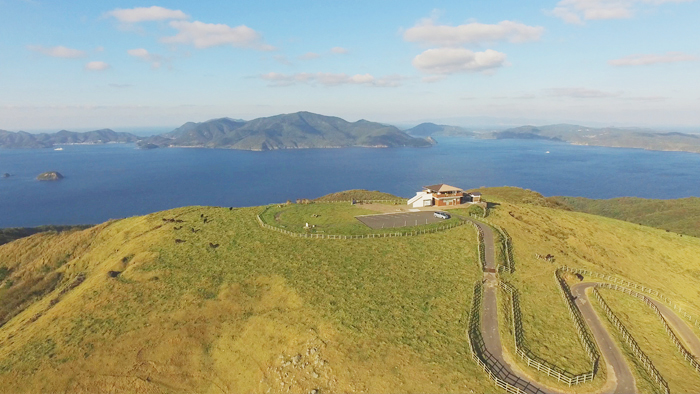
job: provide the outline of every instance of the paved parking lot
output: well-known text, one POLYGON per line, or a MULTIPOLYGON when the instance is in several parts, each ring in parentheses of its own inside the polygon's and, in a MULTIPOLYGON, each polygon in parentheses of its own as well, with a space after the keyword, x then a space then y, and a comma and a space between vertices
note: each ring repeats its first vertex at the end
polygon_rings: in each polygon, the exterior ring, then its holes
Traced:
POLYGON ((375 229, 399 227, 422 225, 444 221, 444 219, 435 218, 432 211, 424 211, 420 212, 414 212, 390 214, 368 215, 355 217, 361 222, 371 228, 375 229))

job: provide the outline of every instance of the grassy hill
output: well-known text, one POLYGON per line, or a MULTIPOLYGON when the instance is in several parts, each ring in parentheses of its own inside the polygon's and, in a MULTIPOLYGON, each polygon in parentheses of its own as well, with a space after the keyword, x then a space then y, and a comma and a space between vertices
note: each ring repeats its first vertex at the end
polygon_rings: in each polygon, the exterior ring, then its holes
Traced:
POLYGON ((82 230, 90 227, 90 225, 69 225, 65 226, 48 225, 42 226, 27 228, 0 228, 0 245, 25 237, 42 232, 58 232, 67 231, 82 230))
MULTIPOLYGON (((294 238, 258 227, 255 217, 264 207, 242 208, 187 207, 107 223, 77 232, 37 234, 0 246, 0 392, 72 391, 185 392, 309 392, 317 388, 321 392, 494 392, 492 384, 471 359, 465 331, 474 282, 483 278, 477 260, 474 228, 467 226, 416 237, 353 240, 322 240, 294 238)), ((568 210, 534 192, 512 188, 479 188, 492 206, 487 220, 507 229, 513 241, 516 271, 501 276, 519 289, 526 340, 535 354, 576 373, 587 368, 586 358, 554 278, 554 268, 564 264, 618 275, 660 291, 698 317, 700 313, 700 239, 617 220, 568 210), (555 263, 538 259, 535 254, 554 254, 555 263)), ((687 388, 677 373, 667 378, 672 387, 687 388)), ((503 343, 512 350, 512 336, 505 325, 503 343)), ((580 386, 573 392, 589 392, 592 386, 580 386)), ((667 353, 657 352, 649 357, 665 359, 667 353)), ((640 331, 638 342, 652 339, 640 331)))
POLYGON ((669 200, 647 199, 628 197, 600 200, 577 197, 552 197, 548 199, 566 206, 573 210, 617 219, 659 228, 682 234, 700 237, 700 198, 695 197, 669 200))
POLYGON ((316 148, 331 148, 357 146, 372 147, 427 147, 433 144, 425 139, 412 137, 393 126, 362 120, 355 122, 349 122, 337 117, 325 116, 308 112, 298 112, 255 119, 247 122, 234 120, 228 118, 216 119, 200 123, 190 122, 171 132, 144 140, 140 145, 171 146, 192 146, 214 148, 225 148, 263 151, 281 149, 316 148))
POLYGON ((492 385, 471 361, 464 331, 472 284, 479 277, 474 230, 466 226, 436 234, 415 237, 354 241, 302 240, 259 228, 255 216, 261 208, 230 209, 202 207, 189 207, 116 221, 74 233, 42 233, 0 246, 0 265, 10 271, 0 286, 0 299, 12 317, 0 327, 0 392, 95 391, 167 392, 309 392, 315 388, 323 392, 441 392, 492 391, 492 385))

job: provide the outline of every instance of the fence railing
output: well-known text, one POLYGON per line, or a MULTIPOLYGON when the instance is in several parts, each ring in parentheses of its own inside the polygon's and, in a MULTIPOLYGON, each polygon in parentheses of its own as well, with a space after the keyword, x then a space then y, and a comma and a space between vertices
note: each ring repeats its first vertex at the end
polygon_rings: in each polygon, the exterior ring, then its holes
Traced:
POLYGON ((665 394, 669 394, 670 392, 667 383, 647 355, 642 351, 637 342, 632 336, 627 329, 610 308, 596 287, 593 288, 593 293, 604 311, 611 322, 618 330, 631 349, 634 354, 643 365, 647 372, 659 387, 660 391, 665 394))
POLYGON ((275 231, 294 237, 318 239, 360 239, 377 238, 398 237, 413 236, 438 232, 457 227, 466 223, 466 220, 460 220, 452 224, 428 229, 400 232, 351 235, 327 234, 298 233, 267 224, 262 219, 259 214, 256 217, 259 225, 263 228, 269 229, 275 231))
POLYGON ((502 240, 503 254, 504 264, 500 266, 506 271, 510 273, 515 273, 515 264, 513 255, 513 251, 512 240, 506 230, 496 225, 492 225, 499 233, 502 240))
POLYGON ((684 358, 698 372, 700 372, 700 363, 697 362, 695 358, 686 348, 671 327, 659 309, 650 298, 645 295, 624 287, 615 284, 601 283, 596 286, 610 289, 620 291, 635 297, 641 300, 654 311, 663 324, 666 332, 678 350, 684 358))
POLYGON ((511 384, 497 376, 486 363, 487 360, 494 360, 486 348, 480 328, 481 326, 480 314, 483 289, 481 280, 476 282, 474 289, 474 294, 467 332, 467 336, 470 346, 472 358, 479 366, 494 382, 496 386, 511 394, 526 394, 523 390, 511 384))
POLYGON ((570 386, 592 381, 595 375, 598 359, 592 357, 592 371, 576 375, 545 360, 535 355, 526 345, 519 299, 519 293, 517 289, 508 283, 499 280, 499 285, 503 290, 509 294, 511 302, 512 321, 515 344, 516 354, 522 358, 528 366, 546 374, 570 386))
POLYGON ((563 266, 559 269, 566 271, 603 279, 642 291, 664 302, 681 314, 684 318, 695 326, 700 328, 700 319, 689 314, 674 302, 658 291, 636 283, 607 274, 603 274, 584 269, 580 269, 563 266))
POLYGON ((468 221, 477 231, 477 242, 478 256, 480 264, 482 268, 482 272, 486 270, 485 252, 484 237, 483 231, 478 224, 473 221, 468 221))
POLYGON ((595 341, 593 336, 580 311, 574 302, 574 298, 568 285, 561 274, 562 270, 555 270, 555 279, 558 283, 563 298, 568 308, 570 315, 574 321, 577 332, 582 343, 592 363, 592 370, 594 375, 597 374, 600 361, 600 352, 595 341))

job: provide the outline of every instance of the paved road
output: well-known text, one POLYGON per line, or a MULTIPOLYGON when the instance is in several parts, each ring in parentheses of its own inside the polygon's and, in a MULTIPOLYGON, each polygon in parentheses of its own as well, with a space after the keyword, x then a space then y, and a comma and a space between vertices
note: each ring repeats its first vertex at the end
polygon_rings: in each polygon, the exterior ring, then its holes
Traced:
MULTIPOLYGON (((555 391, 531 380, 527 377, 515 371, 504 359, 498 326, 497 302, 498 286, 496 273, 492 273, 496 268, 494 235, 491 227, 478 222, 472 221, 483 231, 485 250, 485 270, 490 271, 484 273, 485 284, 483 298, 482 335, 489 355, 487 363, 498 377, 529 393, 557 393, 555 391)), ((572 287, 573 296, 577 297, 575 301, 589 326, 606 362, 608 381, 615 384, 606 384, 606 393, 636 393, 636 387, 634 377, 621 352, 605 328, 592 307, 585 292, 585 288, 596 285, 593 283, 580 283, 572 287)))
POLYGON ((685 344, 688 351, 697 358, 700 359, 700 340, 691 328, 688 326, 686 321, 672 311, 673 310, 662 303, 651 298, 648 298, 660 311, 666 320, 685 344))
POLYGON ((413 212, 371 215, 357 216, 356 218, 361 222, 371 228, 375 229, 400 227, 422 225, 444 221, 444 219, 436 218, 433 211, 424 211, 420 212, 413 212))
POLYGON ((636 386, 633 374, 623 355, 615 342, 600 320, 592 306, 586 293, 586 289, 595 287, 597 283, 578 283, 571 287, 572 294, 575 298, 575 304, 581 312, 597 343, 606 364, 608 380, 615 380, 616 386, 613 393, 631 393, 636 392, 636 386))
MULTIPOLYGON (((503 349, 498 328, 497 300, 498 286, 496 273, 484 272, 485 283, 483 297, 482 335, 484 340, 486 349, 490 356, 485 362, 498 377, 528 393, 554 393, 513 370, 503 357, 503 349)), ((478 222, 474 222, 482 231, 484 236, 485 256, 485 268, 490 271, 496 269, 494 236, 491 227, 478 222)))

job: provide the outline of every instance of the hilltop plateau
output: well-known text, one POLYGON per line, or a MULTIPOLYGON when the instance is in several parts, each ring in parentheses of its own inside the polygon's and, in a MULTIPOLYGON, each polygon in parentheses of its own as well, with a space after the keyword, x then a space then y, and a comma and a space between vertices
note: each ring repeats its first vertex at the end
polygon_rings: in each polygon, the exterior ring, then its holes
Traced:
MULTIPOLYGON (((230 208, 193 206, 108 222, 82 230, 34 234, 0 246, 0 392, 164 392, 312 392, 494 392, 493 383, 472 358, 466 331, 476 283, 482 280, 475 229, 469 224, 430 234, 350 240, 304 239, 260 227, 257 217, 268 207, 230 208)), ((488 216, 480 220, 505 228, 511 237, 515 271, 498 274, 520 290, 523 330, 534 354, 577 373, 588 369, 586 355, 553 273, 558 266, 566 265, 619 276, 661 292, 695 316, 700 316, 700 239, 570 210, 567 206, 530 191, 513 188, 479 188, 489 205, 488 216)), ((352 191, 307 203, 283 206, 285 217, 269 216, 270 221, 301 220, 324 223, 340 220, 351 221, 366 208, 329 202, 351 196, 391 197, 377 192, 352 191)), ((700 375, 672 354, 650 352, 673 391, 688 392, 700 389, 700 375)), ((568 388, 522 364, 512 349, 512 334, 504 323, 500 331, 512 361, 539 381, 566 392, 590 392, 606 384, 601 374, 591 383, 568 388)), ((640 346, 650 348, 658 339, 643 326, 634 326, 640 346)), ((641 392, 651 387, 634 361, 630 361, 641 392)), ((496 256, 506 253, 498 244, 496 256)), ((466 208, 452 211, 468 215, 466 208)))

